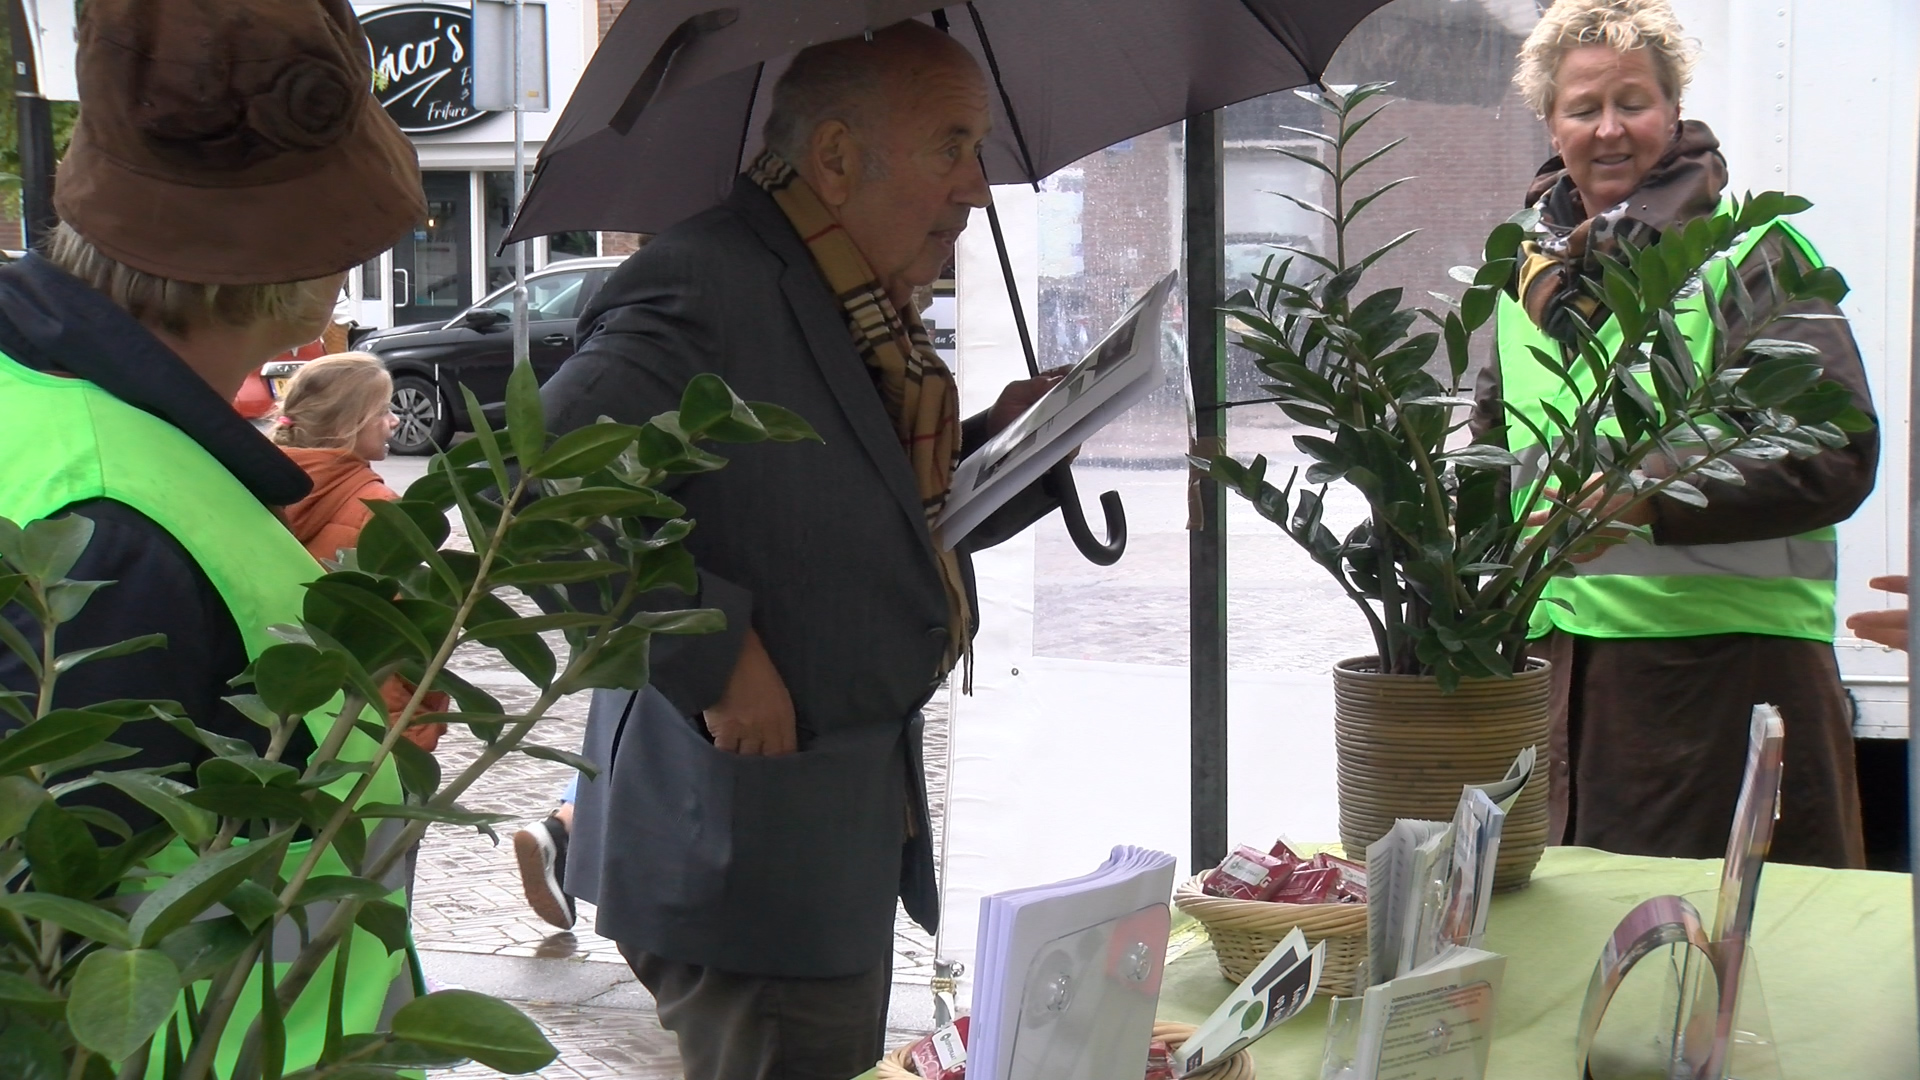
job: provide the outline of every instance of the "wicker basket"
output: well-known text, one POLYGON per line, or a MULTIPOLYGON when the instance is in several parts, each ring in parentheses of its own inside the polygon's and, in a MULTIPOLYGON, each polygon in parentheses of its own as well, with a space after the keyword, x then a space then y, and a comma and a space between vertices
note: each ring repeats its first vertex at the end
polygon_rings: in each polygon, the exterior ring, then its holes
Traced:
POLYGON ((1175 891, 1176 906, 1206 926, 1223 976, 1238 984, 1297 926, 1310 946, 1324 940, 1327 945, 1317 996, 1350 996, 1355 993, 1356 973, 1368 954, 1367 905, 1358 903, 1299 905, 1214 897, 1201 892, 1205 874, 1189 879, 1175 891))
MULTIPOLYGON (((908 1058, 908 1046, 902 1046, 886 1055, 879 1063, 875 1071, 876 1080, 913 1080, 917 1077, 908 1058)), ((1255 1069, 1251 1056, 1246 1050, 1242 1050, 1222 1064, 1206 1073, 1208 1080, 1255 1080, 1255 1069)), ((1196 1030, 1195 1025, 1157 1020, 1153 1029, 1153 1038, 1166 1040, 1171 1050, 1177 1050, 1196 1030)))

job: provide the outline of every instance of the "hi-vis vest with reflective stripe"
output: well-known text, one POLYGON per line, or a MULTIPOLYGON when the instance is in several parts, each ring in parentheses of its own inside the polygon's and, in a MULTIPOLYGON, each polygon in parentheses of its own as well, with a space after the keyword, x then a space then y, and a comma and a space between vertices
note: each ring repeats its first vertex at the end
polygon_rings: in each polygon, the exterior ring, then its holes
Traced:
MULTIPOLYGON (((320 575, 320 567, 279 521, 218 462, 182 431, 84 381, 35 372, 0 354, 0 515, 23 525, 86 499, 108 498, 141 512, 178 540, 212 582, 235 619, 250 659, 278 642, 265 628, 300 621, 305 583, 320 575)), ((376 936, 355 928, 342 1018, 346 1033, 375 1031, 406 957, 389 952, 376 936)), ((329 958, 287 1015, 287 1072, 316 1063, 323 1046, 334 958, 329 958)), ((257 977, 232 1016, 215 1063, 221 1076, 229 1073, 260 1001, 257 977)), ((381 768, 362 801, 398 803, 403 798, 392 763, 381 768)), ((290 919, 275 932, 275 958, 282 970, 298 950, 300 934, 290 919)), ((195 854, 178 840, 148 864, 164 873, 192 862, 195 854)), ((355 732, 339 754, 343 760, 370 760, 376 744, 355 732)), ((316 876, 351 872, 331 849, 317 863, 316 876)), ((317 743, 333 723, 325 708, 306 719, 317 743)), ((291 844, 282 874, 290 873, 308 855, 308 841, 291 844)), ((165 1027, 156 1039, 149 1076, 159 1076, 165 1027)), ((169 641, 168 648, 185 653, 203 646, 198 641, 169 641)), ((314 904, 308 914, 316 927, 328 914, 314 904)), ((330 790, 342 797, 355 778, 350 776, 330 790)), ((136 582, 118 582, 108 589, 136 587, 136 582)), ((208 1000, 204 982, 198 1000, 208 1000)))
MULTIPOLYGON (((1533 614, 1530 635, 1537 637, 1555 629, 1598 638, 1656 638, 1747 632, 1831 642, 1835 631, 1836 532, 1831 526, 1795 537, 1713 545, 1657 545, 1638 539, 1619 544, 1550 584, 1533 614), (1572 610, 1546 600, 1563 600, 1572 610)), ((1498 353, 1505 408, 1522 413, 1550 434, 1545 405, 1551 401, 1565 416, 1573 412, 1573 393, 1532 355, 1531 346, 1558 357, 1561 347, 1536 326, 1518 301, 1503 293, 1498 308, 1498 353)), ((1773 229, 1787 237, 1814 266, 1824 265, 1808 239, 1779 219, 1750 231, 1727 256, 1708 264, 1702 275, 1715 296, 1721 296, 1730 272, 1773 229)), ((1715 332, 1702 289, 1678 304, 1675 318, 1702 373, 1710 375, 1715 332)), ((1513 496, 1516 515, 1533 509, 1522 504, 1539 472, 1544 449, 1522 423, 1507 424, 1509 447, 1523 462, 1514 477, 1513 496)), ((1610 317, 1598 332, 1599 343, 1611 354, 1622 341, 1618 322, 1610 317)), ((1575 365, 1576 378, 1589 389, 1592 377, 1582 365, 1575 365)), ((1603 429, 1618 434, 1618 424, 1609 419, 1603 429)))

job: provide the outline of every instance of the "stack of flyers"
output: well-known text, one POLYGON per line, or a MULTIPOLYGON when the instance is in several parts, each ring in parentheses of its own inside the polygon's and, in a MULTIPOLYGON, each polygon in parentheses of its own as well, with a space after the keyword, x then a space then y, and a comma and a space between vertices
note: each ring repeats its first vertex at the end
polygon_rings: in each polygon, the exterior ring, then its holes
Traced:
POLYGON ((1309 950, 1301 932, 1296 926, 1179 1049, 1173 1070, 1178 1078, 1193 1075, 1222 1062, 1305 1010, 1317 988, 1324 960, 1325 942, 1317 943, 1309 950))

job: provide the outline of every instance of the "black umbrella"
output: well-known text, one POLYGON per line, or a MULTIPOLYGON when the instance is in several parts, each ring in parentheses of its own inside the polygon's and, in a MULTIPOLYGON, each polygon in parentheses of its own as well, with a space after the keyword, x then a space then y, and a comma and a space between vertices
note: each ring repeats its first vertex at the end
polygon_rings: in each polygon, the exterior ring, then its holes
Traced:
POLYGON ((541 152, 535 181, 508 240, 574 230, 657 232, 724 199, 736 175, 756 155, 773 85, 797 50, 916 16, 936 23, 970 51, 995 82, 994 129, 982 153, 990 183, 1034 182, 1095 150, 1227 104, 1317 81, 1342 38, 1385 0, 988 0, 942 6, 920 0, 739 0, 721 7, 709 0, 630 3, 604 38, 541 152))
MULTIPOLYGON (((1267 93, 1318 81, 1339 42, 1384 0, 987 0, 937 7, 924 0, 764 0, 711 8, 712 0, 630 3, 603 40, 540 155, 535 180, 506 241, 579 229, 655 233, 724 199, 735 177, 760 150, 760 129, 778 76, 798 49, 921 16, 968 48, 995 83, 994 128, 981 153, 990 183, 1033 182, 1096 150, 1183 119, 1267 93)), ((1062 465, 1047 476, 1075 546, 1094 563, 1111 565, 1123 552, 1127 528, 1117 492, 1101 495, 1109 539, 1100 542, 1088 527, 1068 469, 1062 465)), ((995 211, 988 209, 1029 370, 1037 373, 1037 363, 995 211)))

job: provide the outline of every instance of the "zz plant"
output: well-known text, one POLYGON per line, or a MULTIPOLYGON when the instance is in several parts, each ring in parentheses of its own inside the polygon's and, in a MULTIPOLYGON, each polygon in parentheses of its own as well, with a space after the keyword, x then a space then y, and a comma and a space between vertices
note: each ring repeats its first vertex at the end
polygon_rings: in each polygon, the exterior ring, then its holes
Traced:
POLYGON ((1801 343, 1730 333, 1720 307, 1730 301, 1755 331, 1794 300, 1843 298, 1847 284, 1832 268, 1804 271, 1789 258, 1773 264, 1766 295, 1753 296, 1733 273, 1724 294, 1704 298, 1716 333, 1713 374, 1703 378, 1676 323, 1676 305, 1705 286, 1701 270, 1734 247, 1746 230, 1811 204, 1773 191, 1737 202, 1732 212, 1669 230, 1654 243, 1605 259, 1597 292, 1623 331, 1611 348, 1582 324, 1577 341, 1533 357, 1572 393, 1572 408, 1551 410, 1544 429, 1510 409, 1506 421, 1525 426, 1547 453, 1521 481, 1532 514, 1515 514, 1510 486, 1520 463, 1504 446, 1467 437, 1473 403, 1467 385, 1472 337, 1490 320, 1537 214, 1525 214, 1492 230, 1479 268, 1455 268, 1469 287, 1440 310, 1408 306, 1400 288, 1364 291, 1367 272, 1415 232, 1407 232, 1362 255, 1352 251, 1354 223, 1378 197, 1412 178, 1398 178, 1361 194, 1360 176, 1404 140, 1360 153, 1355 139, 1386 106, 1387 82, 1300 95, 1325 110, 1329 131, 1288 129, 1321 145, 1319 154, 1279 147, 1276 151, 1320 172, 1333 193, 1331 207, 1280 194, 1326 222, 1333 241, 1329 253, 1286 247, 1226 307, 1280 411, 1308 432, 1293 442, 1314 463, 1276 487, 1264 455, 1244 463, 1224 453, 1192 463, 1247 499, 1333 576, 1370 625, 1383 673, 1435 676, 1450 691, 1464 678, 1508 677, 1525 663, 1529 620, 1553 576, 1569 573, 1574 555, 1644 530, 1617 523, 1630 508, 1658 495, 1705 506, 1698 479, 1742 483, 1733 461, 1812 455, 1868 424, 1842 386, 1822 379, 1817 350, 1801 343), (1342 537, 1325 524, 1324 493, 1334 481, 1351 485, 1366 500, 1367 516, 1342 537))
POLYGON ((543 1068, 557 1053, 531 1021, 509 1005, 465 990, 437 991, 402 1006, 385 1032, 346 1034, 340 1028, 350 930, 361 926, 395 952, 407 944, 407 914, 387 880, 434 822, 490 830, 507 816, 468 808, 460 800, 505 755, 526 754, 593 772, 581 756, 530 741, 558 698, 592 688, 637 689, 646 683, 652 636, 713 632, 721 616, 662 596, 696 588, 683 508, 660 489, 670 478, 722 468, 726 460, 702 445, 815 438, 803 420, 773 405, 743 403, 715 376, 689 384, 679 409, 637 427, 604 421, 552 439, 546 430, 533 374, 523 363, 510 378, 505 432, 495 433, 469 393, 477 437, 440 456, 401 501, 370 504, 375 515, 343 566, 309 584, 301 623, 271 628, 281 642, 258 655, 227 700, 264 730, 264 747, 201 729, 171 701, 112 701, 75 709, 53 707, 55 689, 96 661, 169 644, 156 634, 97 649, 60 653, 57 633, 105 583, 68 578, 91 535, 91 522, 72 516, 17 525, 0 519, 0 604, 24 607, 35 634, 0 618, 0 640, 38 677, 36 690, 0 693, 10 733, 0 740, 0 1074, 14 1080, 163 1076, 169 1080, 375 1080, 473 1060, 508 1074, 543 1068), (540 690, 534 705, 517 714, 446 668, 450 655, 467 644, 496 650, 540 690), (328 1026, 319 1063, 287 1074, 285 1013, 332 957, 328 1026), (207 751, 197 767, 113 768, 132 752, 112 738, 130 724, 170 724, 207 751), (455 777, 401 735, 411 722, 465 723, 485 748, 455 777), (120 816, 75 795, 107 786, 152 812, 154 824, 136 831, 120 816), (282 759, 297 729, 315 712, 325 721, 316 749, 298 764, 282 759), (379 688, 397 674, 420 688, 389 724, 379 688), (405 798, 372 801, 373 775, 391 759, 405 798), (223 1034, 246 1024, 247 1039, 231 1070, 215 1068, 223 1034), (341 748, 355 730, 379 744, 369 760, 344 760, 341 748), (447 691, 459 711, 423 716, 420 704, 428 690, 447 691), (276 925, 297 926, 298 951, 275 955, 276 925), (448 545, 451 512, 464 522, 473 550, 448 545), (349 873, 318 873, 325 851, 339 855, 349 873), (523 614, 504 597, 519 592, 543 613, 523 614), (295 840, 311 840, 303 859, 285 858, 295 840), (542 635, 557 632, 567 646, 558 657, 542 635))

